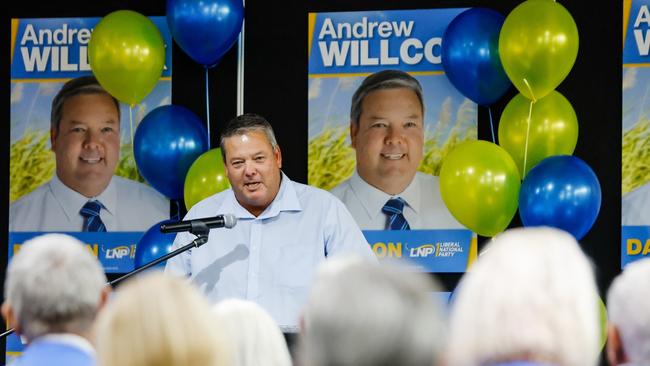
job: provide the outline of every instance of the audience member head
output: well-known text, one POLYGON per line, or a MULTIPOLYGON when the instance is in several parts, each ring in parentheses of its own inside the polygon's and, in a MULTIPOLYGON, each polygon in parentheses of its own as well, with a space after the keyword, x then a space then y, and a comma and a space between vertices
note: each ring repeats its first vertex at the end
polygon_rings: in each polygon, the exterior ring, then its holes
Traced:
POLYGON ((27 241, 13 258, 8 267, 5 283, 5 302, 2 307, 3 316, 16 331, 31 341, 41 336, 53 333, 70 333, 90 338, 90 333, 96 314, 106 299, 109 290, 106 284, 106 278, 99 262, 83 244, 73 237, 61 234, 46 234, 27 241))
POLYGON ((608 292, 607 303, 609 319, 609 330, 607 352, 609 361, 612 366, 628 363, 635 366, 650 366, 650 257, 628 264, 622 273, 613 282, 608 292))
POLYGON ((275 321, 258 305, 252 302, 243 300, 229 299, 217 303, 213 308, 216 313, 219 327, 228 335, 229 348, 231 352, 231 366, 291 366, 291 358, 283 335, 275 321))
POLYGON ((227 350, 216 321, 208 303, 189 283, 181 279, 170 277, 161 272, 155 272, 144 274, 129 281, 118 288, 110 302, 100 314, 97 323, 97 348, 99 363, 103 366, 213 366, 228 365, 227 350))
POLYGON ((552 228, 520 228, 507 231, 493 238, 484 252, 461 280, 452 304, 448 357, 448 364, 455 366, 498 364, 511 361, 529 361, 560 366, 595 366, 599 353, 598 294, 591 265, 574 238, 568 233, 552 228))
POLYGON ((348 260, 344 261, 332 260, 320 268, 303 315, 301 341, 299 355, 305 366, 428 366, 435 365, 439 354, 439 346, 445 336, 440 304, 435 303, 433 292, 440 290, 429 277, 408 269, 348 260))

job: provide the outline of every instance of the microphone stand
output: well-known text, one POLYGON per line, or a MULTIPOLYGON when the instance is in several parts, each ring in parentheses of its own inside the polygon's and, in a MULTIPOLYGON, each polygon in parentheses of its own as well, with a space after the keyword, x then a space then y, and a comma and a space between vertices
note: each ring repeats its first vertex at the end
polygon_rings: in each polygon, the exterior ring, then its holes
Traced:
MULTIPOLYGON (((160 263, 178 255, 193 248, 198 248, 207 242, 210 229, 204 222, 192 222, 191 228, 189 232, 197 236, 193 241, 144 265, 133 270, 114 280, 106 284, 112 286, 145 270, 150 268, 160 263)), ((0 340, 8 336, 14 332, 14 327, 0 334, 0 340)))

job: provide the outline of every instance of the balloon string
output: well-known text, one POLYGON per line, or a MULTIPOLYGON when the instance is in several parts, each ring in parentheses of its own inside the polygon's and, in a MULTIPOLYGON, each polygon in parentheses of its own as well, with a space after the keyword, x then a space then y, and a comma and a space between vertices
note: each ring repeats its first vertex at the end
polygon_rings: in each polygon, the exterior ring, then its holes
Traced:
POLYGON ((171 201, 175 206, 175 211, 171 219, 177 221, 181 219, 181 212, 180 201, 178 200, 173 200, 171 201))
POLYGON ((529 136, 531 121, 532 111, 533 105, 536 101, 531 101, 530 103, 528 116, 527 121, 527 129, 525 143, 524 160, 522 174, 522 181, 526 174, 527 158, 529 136))
POLYGON ((529 83, 525 77, 523 80, 527 87, 529 91, 531 96, 532 96, 532 101, 535 102, 537 101, 535 97, 532 89, 529 83))
POLYGON ((208 145, 208 151, 210 148, 210 112, 209 91, 209 80, 208 67, 205 67, 205 83, 206 97, 206 101, 207 131, 208 139, 207 137, 208 145))
POLYGON ((491 109, 491 107, 488 107, 488 108, 490 123, 491 130, 493 143, 496 144, 495 133, 494 134, 493 119, 491 109))
POLYGON ((134 141, 134 132, 132 110, 133 112, 133 104, 129 104, 129 117, 130 127, 131 147, 132 151, 131 152, 133 157, 135 157, 135 153, 134 148, 135 150, 134 141))

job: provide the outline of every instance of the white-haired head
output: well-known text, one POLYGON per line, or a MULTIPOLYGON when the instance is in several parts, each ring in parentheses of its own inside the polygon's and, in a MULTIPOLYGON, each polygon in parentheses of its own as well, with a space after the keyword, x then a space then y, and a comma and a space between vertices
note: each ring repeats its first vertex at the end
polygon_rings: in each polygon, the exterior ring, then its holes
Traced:
MULTIPOLYGON (((650 257, 628 264, 622 273, 613 282, 608 292, 608 312, 610 325, 616 330, 618 339, 608 342, 608 355, 612 364, 612 357, 617 356, 611 353, 616 351, 623 353, 628 362, 636 366, 650 366, 650 257), (615 344, 620 348, 616 350, 611 347, 615 344)), ((615 330, 610 329, 610 335, 615 330)))
POLYGON ((229 299, 217 303, 213 308, 218 320, 218 325, 228 337, 229 347, 232 351, 231 366, 291 366, 291 358, 284 337, 277 324, 266 311, 256 304, 249 301, 233 299, 229 299))
POLYGON ((458 366, 479 365, 515 360, 544 362, 559 366, 588 366, 596 364, 599 352, 598 294, 591 265, 575 240, 570 234, 553 228, 520 228, 507 231, 493 239, 484 253, 461 280, 452 305, 448 360, 450 365, 458 366))
POLYGON ((333 259, 320 268, 303 315, 303 325, 299 356, 306 366, 380 366, 384 365, 419 366, 433 366, 438 358, 440 344, 445 336, 441 305, 436 303, 433 292, 440 290, 427 275, 395 267, 355 261, 348 261, 342 264, 333 259))
POLYGON ((3 311, 10 311, 15 322, 16 329, 30 340, 49 333, 72 333, 84 335, 89 331, 102 300, 102 293, 106 285, 106 278, 99 262, 83 244, 75 238, 62 234, 46 234, 25 242, 9 264, 5 284, 5 297, 6 301, 3 311))

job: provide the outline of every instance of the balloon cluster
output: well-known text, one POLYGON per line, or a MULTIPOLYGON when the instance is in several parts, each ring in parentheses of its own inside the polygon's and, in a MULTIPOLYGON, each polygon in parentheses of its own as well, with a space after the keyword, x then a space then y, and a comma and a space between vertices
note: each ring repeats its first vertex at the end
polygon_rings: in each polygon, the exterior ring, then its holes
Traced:
POLYGON ((518 208, 524 226, 548 225, 564 229, 580 239, 589 231, 598 216, 601 200, 600 185, 595 174, 583 160, 572 156, 578 137, 578 119, 569 101, 555 89, 569 73, 576 59, 578 50, 578 29, 570 13, 560 4, 552 0, 527 0, 519 5, 506 17, 490 9, 474 8, 459 14, 449 25, 444 35, 441 53, 443 67, 451 83, 465 96, 480 105, 489 106, 503 96, 512 82, 519 92, 507 105, 500 118, 498 130, 499 144, 482 141, 467 142, 459 145, 447 155, 440 173, 442 199, 450 211, 459 222, 480 235, 493 236, 507 227, 518 208))
MULTIPOLYGON (((143 177, 156 189, 168 198, 177 200, 185 197, 189 199, 188 208, 200 199, 228 188, 219 149, 208 152, 209 136, 202 121, 192 111, 180 106, 169 105, 156 108, 146 115, 137 127, 133 141, 136 164, 143 177)), ((160 78, 164 67, 165 57, 165 47, 161 34, 151 20, 135 11, 121 10, 106 15, 97 25, 91 36, 89 47, 89 60, 92 71, 102 86, 117 99, 132 106, 140 102, 154 87, 160 78)), ((167 0, 167 22, 174 39, 191 58, 207 68, 214 66, 235 42, 242 26, 244 11, 242 0, 167 0)))
MULTIPOLYGON (((229 187, 219 149, 209 150, 209 134, 200 118, 184 107, 173 105, 157 107, 147 114, 137 127, 133 141, 134 157, 141 175, 157 190, 170 199, 179 200, 185 197, 188 209, 199 200, 229 187)), ((106 15, 97 25, 92 34, 89 44, 89 62, 94 75, 107 92, 132 107, 143 100, 153 89, 161 77, 165 61, 165 45, 158 29, 147 17, 131 10, 121 10, 106 15)), ((243 23, 244 9, 242 0, 167 0, 167 22, 173 37, 183 51, 198 63, 207 69, 216 65, 237 39, 243 23)), ((138 249, 139 258, 153 259, 154 252, 162 255, 169 250, 169 236, 161 236, 156 225, 143 236, 140 245, 145 249, 138 249)))

